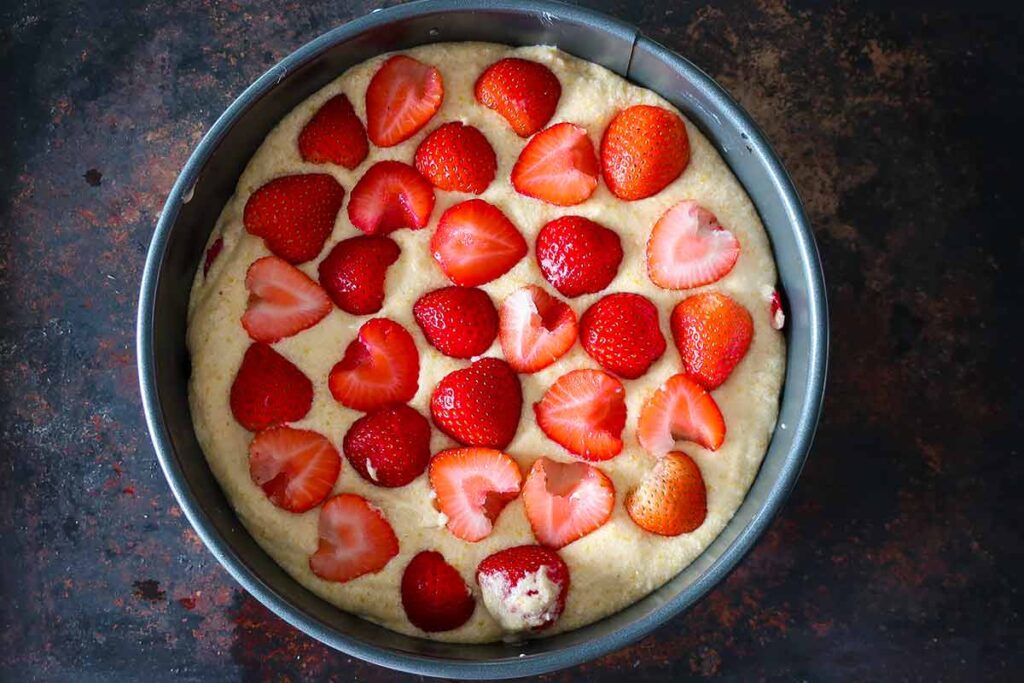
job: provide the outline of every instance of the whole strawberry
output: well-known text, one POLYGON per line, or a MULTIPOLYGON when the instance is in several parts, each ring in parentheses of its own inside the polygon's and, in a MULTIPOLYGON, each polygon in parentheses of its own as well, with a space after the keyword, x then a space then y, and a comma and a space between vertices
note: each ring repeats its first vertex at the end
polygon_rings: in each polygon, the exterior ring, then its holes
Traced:
POLYGON ((403 574, 401 584, 401 601, 408 620, 423 631, 434 632, 451 630, 463 625, 471 616, 475 608, 475 599, 459 572, 447 562, 438 551, 420 551, 408 564, 403 574))
POLYGON ((450 373, 436 386, 431 399, 431 411, 435 424, 452 438, 466 445, 502 449, 511 442, 518 428, 522 407, 522 391, 517 375, 507 363, 495 358, 484 358, 463 369, 450 373))
POLYGON ((448 122, 430 133, 421 143, 415 154, 415 165, 420 174, 440 190, 478 194, 484 192, 495 176, 497 161, 494 151, 484 135, 477 128, 458 122, 448 122))
POLYGON ((300 263, 316 258, 333 229, 336 217, 344 199, 345 191, 333 176, 326 174, 304 174, 279 177, 258 188, 248 199, 243 214, 243 223, 247 232, 262 238, 271 252, 292 264, 300 263))
POLYGON ((615 277, 623 257, 623 252, 620 239, 615 232, 595 222, 580 216, 565 216, 547 223, 538 234, 536 242, 536 259, 546 280, 565 296, 574 297, 589 293, 596 293, 607 287, 615 277))
POLYGON ((689 143, 685 125, 678 115, 661 107, 646 105, 636 105, 623 110, 612 119, 603 136, 600 152, 603 177, 612 193, 623 200, 638 200, 657 194, 680 175, 688 165, 690 154, 689 143))
POLYGON ((409 405, 400 404, 384 408, 364 416, 354 422, 344 437, 343 448, 346 457, 358 473, 366 480, 379 486, 391 488, 403 486, 411 482, 423 472, 430 457, 430 426, 427 420, 409 405))
POLYGON ((401 250, 395 242, 387 237, 376 235, 361 235, 338 242, 320 263, 318 269, 320 284, 334 303, 343 310, 354 315, 369 315, 381 310, 384 300, 387 269, 398 260, 401 250))
POLYGON ((676 306, 671 315, 671 331, 681 357, 686 375, 711 391, 724 383, 747 352, 753 337, 753 322, 750 314, 743 306, 727 295, 719 292, 703 292, 685 299, 676 306))
POLYGON ((594 304, 585 312, 580 321, 580 341, 587 353, 604 368, 624 378, 633 379, 641 376, 665 351, 666 343, 659 327, 657 309, 650 301, 641 295, 630 293, 615 293, 604 297, 594 304))
POLYGON ((312 407, 313 389, 311 381, 293 364, 265 343, 253 343, 246 351, 230 391, 230 405, 235 419, 249 431, 258 431, 277 425, 302 419, 312 407))
POLYGON ((554 114, 561 94, 560 82, 550 69, 540 63, 518 58, 505 58, 488 67, 478 79, 475 85, 475 96, 480 103, 500 114, 520 137, 529 137, 545 126, 554 114))
POLYGON ((303 128, 298 137, 298 146, 303 160, 313 163, 330 163, 339 165, 351 170, 358 166, 368 155, 368 144, 366 132, 349 99, 343 94, 339 94, 326 101, 303 128))
POLYGON ((485 292, 477 288, 452 286, 432 291, 421 297, 413 306, 413 316, 429 343, 445 355, 456 358, 469 358, 483 354, 492 344, 498 332, 499 317, 493 303, 485 292))

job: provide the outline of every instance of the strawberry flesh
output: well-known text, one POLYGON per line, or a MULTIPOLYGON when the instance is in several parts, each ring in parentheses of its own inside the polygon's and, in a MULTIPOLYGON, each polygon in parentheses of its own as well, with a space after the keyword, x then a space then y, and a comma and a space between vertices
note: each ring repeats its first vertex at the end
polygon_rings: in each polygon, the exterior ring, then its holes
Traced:
POLYGON ((403 403, 412 399, 418 389, 419 360, 418 353, 411 335, 400 324, 385 318, 375 318, 363 324, 356 339, 349 344, 343 357, 331 370, 328 382, 331 393, 338 402, 352 409, 367 412, 396 403, 403 403))
POLYGON ((621 436, 626 420, 625 390, 621 382, 607 373, 592 369, 578 369, 561 376, 534 406, 537 424, 546 435, 575 455, 587 461, 601 461, 611 459, 620 453, 624 445, 621 436))
POLYGON ((506 298, 499 311, 501 344, 506 360, 515 371, 526 373, 535 372, 551 365, 571 348, 577 337, 577 322, 575 313, 569 306, 536 286, 528 285, 514 292, 506 298))
POLYGON ((476 577, 486 608, 507 632, 535 632, 548 628, 558 620, 564 610, 566 597, 570 588, 570 573, 567 565, 555 551, 540 545, 525 545, 504 549, 485 558, 478 566, 476 577))
POLYGON ((556 549, 563 547, 589 534, 604 525, 611 516, 615 497, 614 487, 610 479, 596 467, 585 463, 560 463, 541 456, 535 461, 527 477, 522 493, 525 511, 536 538, 543 545, 556 549))
POLYGON ((673 450, 676 440, 690 441, 712 451, 721 447, 726 433, 726 426, 719 408, 710 394, 702 387, 684 374, 678 374, 669 378, 647 401, 642 407, 637 430, 637 436, 641 446, 654 456, 661 456, 673 450))
POLYGON ((599 164, 591 141, 585 129, 577 125, 565 122, 550 127, 532 137, 522 151, 512 170, 511 177, 512 184, 519 193, 559 206, 571 206, 581 203, 592 195, 598 184, 599 164))
POLYGON ((430 183, 413 167, 398 161, 387 160, 378 162, 369 168, 353 189, 347 210, 350 221, 356 228, 369 235, 386 234, 402 228, 421 229, 427 225, 435 203, 434 190, 430 183))
POLYGON ((240 322, 254 341, 273 343, 314 326, 332 310, 331 301, 321 287, 300 270, 277 256, 268 256, 253 262, 247 270, 245 285, 250 293, 247 309, 240 322))
POLYGON ((263 490, 273 504, 288 511, 299 513, 307 511, 320 504, 332 490, 340 472, 341 462, 337 451, 327 438, 314 431, 294 429, 286 426, 276 426, 258 433, 251 442, 249 449, 249 464, 251 480, 263 490))
POLYGON ((443 78, 437 68, 404 55, 395 55, 388 59, 372 77, 366 92, 367 131, 371 142, 380 147, 390 147, 398 144, 416 134, 434 115, 440 107, 444 96, 443 78))
POLYGON ((430 243, 430 249, 433 257, 447 277, 456 285, 471 287, 485 284, 508 272, 527 254, 528 246, 521 233, 498 208, 482 200, 473 199, 453 206, 443 213, 430 243))
POLYGON ((658 286, 667 289, 681 289, 694 288, 715 282, 729 273, 735 265, 740 253, 740 245, 735 236, 721 226, 715 216, 695 202, 686 200, 668 209, 653 228, 647 244, 647 262, 649 278, 658 286))
POLYGON ((470 542, 480 541, 489 535, 498 516, 507 504, 519 495, 522 479, 517 463, 502 451, 488 448, 458 448, 443 451, 434 456, 430 462, 428 474, 437 507, 444 516, 447 529, 457 537, 470 542))
POLYGON ((323 580, 335 582, 347 582, 364 575, 381 571, 399 551, 398 539, 382 511, 364 498, 355 494, 343 493, 328 499, 321 509, 318 522, 318 549, 309 559, 310 570, 323 580))

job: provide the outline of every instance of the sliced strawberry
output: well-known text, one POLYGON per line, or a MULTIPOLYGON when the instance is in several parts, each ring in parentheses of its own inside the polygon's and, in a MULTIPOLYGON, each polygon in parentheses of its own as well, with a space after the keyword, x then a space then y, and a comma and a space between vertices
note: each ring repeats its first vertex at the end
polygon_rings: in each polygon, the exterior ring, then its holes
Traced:
POLYGON ((303 128, 298 137, 298 147, 303 160, 313 163, 330 163, 342 166, 351 170, 358 166, 368 155, 368 144, 365 130, 346 95, 339 94, 326 101, 303 128))
POLYGON ((601 142, 601 160, 603 176, 611 192, 622 200, 637 200, 657 194, 682 174, 688 164, 690 156, 689 141, 685 125, 680 116, 661 107, 646 105, 637 105, 625 109, 617 114, 608 125, 601 142))
POLYGON ((538 545, 524 545, 501 550, 485 558, 478 566, 476 577, 485 606, 506 632, 539 631, 549 627, 556 622, 564 610, 566 597, 570 588, 570 575, 568 567, 555 551, 538 545))
POLYGON ((504 449, 512 440, 518 428, 522 407, 522 391, 517 375, 506 362, 495 358, 483 358, 465 368, 451 372, 435 387, 431 400, 431 412, 436 426, 454 439, 466 445, 504 449))
POLYGON ((615 232, 595 222, 580 216, 564 216, 548 223, 539 231, 536 242, 536 259, 544 276, 563 296, 572 297, 601 291, 609 285, 615 277, 623 257, 620 238, 615 232))
POLYGON ((719 292, 703 292, 689 297, 678 304, 671 315, 671 329, 674 340, 681 357, 684 370, 688 376, 709 390, 717 388, 728 378, 749 348, 753 335, 753 322, 749 313, 743 306, 727 295, 719 292))
POLYGON ((230 405, 236 421, 249 431, 257 432, 272 426, 302 419, 312 407, 313 389, 311 381, 294 365, 265 343, 256 342, 248 347, 230 390, 230 405))
POLYGON ((448 122, 434 130, 422 141, 415 154, 415 164, 418 171, 438 189, 446 191, 479 194, 485 191, 494 178, 497 166, 496 154, 487 139, 477 128, 458 122, 448 122))
POLYGON ((443 451, 434 456, 430 462, 428 473, 437 508, 447 517, 446 526, 453 535, 470 542, 480 541, 491 533, 495 521, 504 507, 519 494, 522 479, 519 467, 513 459, 501 451, 488 448, 457 448, 443 451))
POLYGON ((396 55, 389 58, 372 77, 366 92, 367 127, 370 140, 379 147, 392 147, 414 135, 430 120, 440 107, 444 96, 443 78, 437 68, 404 55, 396 55))
POLYGON ((549 388, 540 401, 533 405, 538 425, 548 437, 582 459, 590 461, 603 461, 618 455, 624 446, 621 435, 626 419, 625 389, 619 380, 599 370, 579 369, 563 375, 549 388))
POLYGON ((322 579, 335 582, 346 582, 367 574, 380 572, 399 551, 398 539, 382 511, 364 498, 354 494, 344 493, 332 497, 324 503, 319 516, 319 542, 317 551, 309 557, 309 565, 312 572, 322 579))
POLYGON ((495 279, 507 272, 526 255, 528 248, 526 241, 509 219, 496 207, 482 200, 474 199, 453 206, 442 214, 430 243, 430 248, 433 256, 445 274, 454 284, 468 287, 482 285, 495 279))
POLYGON ((469 620, 475 610, 475 600, 469 588, 457 570, 445 561, 444 557, 437 551, 420 551, 408 564, 403 574, 401 584, 401 596, 403 608, 410 622, 423 631, 432 632, 446 631, 460 627, 469 620))
POLYGON ((598 184, 599 165, 592 143, 584 128, 570 123, 559 123, 540 132, 527 143, 512 170, 511 177, 512 184, 519 193, 559 206, 569 206, 581 203, 592 195, 598 184))
POLYGON ((343 440, 343 449, 346 457, 358 473, 366 480, 379 486, 391 488, 404 486, 419 476, 425 469, 430 457, 430 444, 431 430, 428 420, 408 405, 400 404, 383 408, 360 418, 351 425, 343 440))
POLYGON ((695 202, 686 200, 670 208, 654 226, 647 244, 647 262, 649 277, 657 286, 668 289, 687 289, 709 284, 722 278, 732 270, 739 256, 740 246, 735 236, 719 224, 715 216, 695 202))
POLYGON ((300 270, 279 257, 267 256, 253 262, 247 270, 245 284, 250 293, 247 309, 240 321, 253 340, 269 343, 291 336, 316 324, 331 311, 332 305, 324 290, 300 270))
POLYGON ((489 296, 480 289, 454 286, 435 290, 424 295, 413 305, 413 315, 428 342, 446 356, 458 358, 469 358, 483 354, 492 344, 497 335, 499 322, 498 314, 489 296))
POLYGON ((314 431, 294 429, 286 426, 276 426, 258 433, 250 443, 249 452, 250 475, 254 483, 262 488, 272 503, 281 508, 297 513, 305 512, 320 504, 331 491, 338 477, 341 465, 340 458, 336 449, 326 437, 314 431))
POLYGON ((702 387, 684 374, 678 374, 669 378, 647 401, 642 408, 637 429, 637 437, 642 447, 654 456, 661 456, 673 450, 676 440, 690 441, 713 451, 721 447, 726 433, 726 426, 719 408, 711 395, 702 387))
POLYGON ((419 362, 418 353, 411 335, 400 324, 385 318, 374 318, 363 324, 356 339, 349 344, 343 357, 331 370, 328 383, 331 393, 338 402, 352 409, 368 412, 391 404, 407 402, 415 395, 418 387, 419 362))
POLYGON ((507 362, 518 372, 532 373, 551 365, 571 348, 577 338, 577 321, 575 313, 568 305, 536 286, 528 285, 517 290, 507 297, 499 310, 500 326, 500 342, 507 362))
POLYGON ((354 315, 369 315, 381 310, 384 300, 387 269, 398 260, 401 250, 392 239, 381 236, 361 235, 338 242, 320 263, 318 269, 320 284, 336 305, 343 310, 354 315))
POLYGON ((637 525, 649 532, 666 536, 674 536, 694 531, 702 525, 707 515, 707 491, 701 472, 697 464, 683 452, 671 452, 658 459, 652 471, 647 474, 636 489, 630 492, 625 503, 627 512, 637 525))
POLYGON ((224 244, 223 237, 218 237, 209 247, 206 252, 203 269, 204 278, 208 275, 210 269, 215 261, 222 251, 224 244))
POLYGON ((782 330, 785 324, 786 317, 779 292, 773 289, 769 298, 769 308, 770 322, 773 329, 782 330))
POLYGON ((650 301, 641 295, 630 293, 615 293, 604 297, 590 307, 583 315, 580 322, 580 340, 587 353, 604 368, 624 378, 633 379, 641 376, 665 351, 666 343, 659 327, 657 309, 650 301))
POLYGON ((291 263, 296 264, 315 258, 320 252, 333 227, 345 195, 344 189, 333 176, 326 174, 305 174, 279 177, 263 185, 250 196, 244 208, 243 222, 247 232, 262 238, 271 252, 291 263))
POLYGON ((603 526, 611 516, 615 498, 615 489, 610 479, 599 469, 591 465, 579 462, 562 463, 542 457, 535 461, 528 475, 522 492, 525 511, 536 538, 543 545, 556 549, 563 547, 603 526))
POLYGON ((549 68, 537 62, 516 58, 504 58, 488 67, 475 82, 475 94, 477 101, 501 115, 520 137, 528 137, 544 127, 554 114, 561 94, 561 86, 559 80, 549 68))
POLYGON ((350 221, 358 229, 369 235, 386 234, 402 228, 421 229, 427 225, 435 203, 433 186, 414 168, 400 161, 378 161, 369 168, 353 189, 347 210, 350 221))

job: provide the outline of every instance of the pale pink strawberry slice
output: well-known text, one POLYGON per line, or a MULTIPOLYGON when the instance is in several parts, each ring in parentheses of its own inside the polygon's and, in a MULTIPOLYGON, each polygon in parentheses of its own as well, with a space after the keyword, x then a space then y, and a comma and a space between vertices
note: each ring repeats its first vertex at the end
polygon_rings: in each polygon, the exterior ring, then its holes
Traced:
POLYGON ((331 370, 328 381, 330 392, 339 403, 353 409, 367 412, 396 403, 403 403, 412 399, 418 388, 419 363, 418 352, 411 336, 400 324, 385 318, 376 318, 368 321, 360 328, 358 337, 349 344, 342 359, 331 370))
POLYGON ((399 551, 399 543, 394 531, 381 510, 364 498, 354 494, 344 493, 332 497, 324 503, 319 516, 319 543, 317 551, 309 557, 309 565, 312 572, 322 579, 335 582, 347 582, 366 574, 379 572, 399 551))
POLYGON ((336 449, 326 437, 314 431, 295 429, 284 425, 262 431, 255 436, 249 447, 250 476, 255 484, 261 487, 272 503, 291 512, 301 513, 311 509, 322 502, 331 491, 338 477, 341 465, 339 454, 336 449))
POLYGON ((536 134, 525 146, 511 172, 511 182, 519 193, 559 206, 569 206, 579 204, 591 196, 597 187, 600 169, 593 145, 583 127, 569 123, 558 123, 536 134))
POLYGON ((667 289, 687 289, 709 284, 722 278, 732 270, 740 254, 740 243, 733 234, 721 226, 713 214, 693 201, 685 200, 670 208, 655 224, 647 244, 647 262, 649 277, 658 286, 667 289))
POLYGON ((471 287, 482 285, 499 277, 510 270, 527 254, 528 246, 522 235, 512 222, 495 206, 479 199, 473 199, 452 206, 442 214, 430 243, 431 254, 446 276, 456 285, 471 287))
POLYGON ((549 366, 569 350, 577 338, 577 321, 575 313, 568 305, 536 286, 529 285, 519 289, 507 297, 499 310, 500 328, 500 341, 506 359, 510 366, 518 372, 531 373, 549 366))
POLYGON ((713 451, 721 447, 726 433, 726 426, 720 409, 710 394, 701 386, 682 373, 669 378, 647 401, 641 410, 637 431, 637 436, 641 446, 651 454, 659 457, 675 449, 675 441, 680 440, 690 441, 713 451))
POLYGON ((534 406, 537 423, 548 437, 584 460, 601 461, 616 457, 623 448, 622 433, 626 420, 625 391, 621 381, 602 371, 591 369, 578 369, 561 376, 534 406))
POLYGON ((329 313, 332 307, 331 301, 322 288, 300 270, 277 256, 267 256, 252 263, 247 272, 245 284, 250 293, 248 307, 241 319, 242 324, 253 340, 268 343, 273 343, 313 326, 329 313))
POLYGON ((536 538, 543 545, 557 549, 583 537, 604 525, 611 516, 615 498, 615 491, 611 480, 596 467, 581 462, 561 463, 542 457, 535 461, 525 482, 522 493, 525 511, 536 538))
POLYGON ((518 465, 505 453, 491 448, 460 448, 443 451, 434 456, 428 468, 429 478, 437 507, 446 517, 446 526, 453 535, 470 542, 480 541, 491 533, 495 521, 504 507, 519 494, 522 478, 518 465))

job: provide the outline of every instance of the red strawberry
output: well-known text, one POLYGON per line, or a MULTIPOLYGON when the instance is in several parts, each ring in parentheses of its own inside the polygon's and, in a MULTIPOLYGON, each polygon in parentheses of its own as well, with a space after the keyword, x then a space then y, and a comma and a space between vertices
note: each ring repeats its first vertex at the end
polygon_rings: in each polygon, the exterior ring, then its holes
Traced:
POLYGON ((332 304, 325 292, 302 271, 277 256, 267 256, 253 262, 248 269, 245 284, 250 293, 247 309, 240 320, 242 324, 253 340, 269 343, 291 336, 316 324, 332 310, 332 304))
POLYGON ((506 454, 490 448, 457 448, 443 451, 434 456, 430 462, 428 473, 437 508, 445 515, 447 529, 457 537, 470 542, 476 542, 488 536, 492 532, 494 522, 504 507, 519 494, 522 478, 518 465, 506 454))
POLYGON ((780 295, 777 290, 772 290, 769 300, 769 306, 770 322, 773 329, 782 330, 785 323, 785 313, 782 304, 780 295))
POLYGON ((300 420, 306 415, 312 406, 313 390, 311 381, 294 365, 266 344, 257 342, 248 347, 230 390, 230 405, 236 421, 249 431, 256 432, 278 424, 300 420))
POLYGON ((543 545, 556 549, 563 547, 603 526, 611 516, 615 498, 615 489, 610 479, 599 469, 591 465, 579 462, 561 463, 542 457, 535 461, 528 475, 522 492, 525 511, 536 538, 543 545))
POLYGON ((430 444, 431 430, 428 420, 408 405, 400 404, 381 409, 360 418, 353 423, 344 437, 343 448, 346 457, 358 473, 366 480, 379 486, 392 488, 406 485, 419 476, 425 469, 430 457, 430 444))
POLYGON ((518 372, 532 373, 551 365, 571 348, 577 338, 577 321, 575 313, 568 305, 547 293, 538 286, 528 285, 517 290, 507 297, 499 310, 500 326, 500 342, 507 362, 518 372))
POLYGON ((749 312, 732 298, 719 292, 703 292, 689 297, 678 304, 671 315, 671 329, 674 340, 681 357, 684 370, 688 376, 710 391, 723 384, 748 350, 753 336, 753 322, 749 312))
POLYGON ((312 572, 322 579, 335 582, 346 582, 366 574, 379 572, 399 551, 398 540, 391 526, 380 509, 362 497, 354 494, 344 493, 331 497, 322 507, 319 517, 319 542, 317 551, 309 557, 309 565, 312 572))
POLYGON ((446 191, 479 194, 485 191, 494 178, 497 166, 496 155, 486 138, 477 128, 458 122, 449 122, 436 129, 422 141, 415 154, 416 169, 437 188, 446 191))
POLYGON ((680 116, 661 107, 646 105, 636 105, 619 112, 608 125, 601 142, 601 162, 604 179, 612 193, 623 200, 637 200, 657 194, 682 174, 689 162, 690 152, 686 127, 680 116))
POLYGON ((208 275, 210 269, 217 258, 223 249, 224 244, 223 237, 218 237, 210 246, 207 250, 204 263, 203 270, 204 277, 208 275))
POLYGON ((647 244, 647 262, 649 277, 657 286, 668 289, 687 289, 709 284, 722 278, 732 270, 740 254, 740 245, 735 236, 719 224, 715 216, 695 202, 687 200, 673 206, 658 221, 653 228, 647 244))
POLYGON ((524 545, 501 550, 485 558, 478 566, 476 577, 485 606, 506 632, 539 631, 549 627, 556 622, 564 610, 566 597, 570 587, 570 576, 568 567, 555 551, 538 545, 524 545))
POLYGON ((435 199, 433 187, 413 167, 398 161, 379 161, 369 168, 353 189, 348 206, 348 216, 353 226, 369 235, 386 234, 402 228, 421 229, 427 225, 434 206, 435 199))
POLYGON ((295 429, 285 426, 276 426, 258 433, 251 442, 249 449, 250 476, 255 484, 261 487, 272 503, 281 508, 297 513, 305 512, 320 504, 332 490, 340 472, 341 462, 337 451, 327 438, 317 432, 295 429))
POLYGON ((338 242, 320 263, 318 269, 320 284, 338 307, 352 315, 369 315, 381 310, 384 300, 387 269, 398 260, 401 250, 392 239, 381 236, 361 235, 338 242))
POLYGON ((326 174, 305 174, 279 177, 263 185, 250 196, 244 208, 243 222, 247 232, 262 238, 271 252, 293 264, 304 262, 316 258, 333 229, 336 217, 344 199, 345 191, 333 176, 326 174))
POLYGON ((584 128, 570 123, 559 123, 540 132, 527 143, 512 170, 511 177, 512 184, 519 193, 559 206, 569 206, 579 204, 591 196, 597 187, 599 168, 593 145, 584 128))
POLYGON ((647 474, 636 489, 628 494, 625 505, 628 513, 637 525, 649 532, 666 536, 674 536, 694 531, 703 524, 707 513, 707 492, 699 467, 689 456, 681 452, 671 452, 658 459, 652 471, 647 474))
POLYGON ((511 442, 518 428, 522 406, 522 390, 517 376, 507 363, 495 358, 485 358, 472 363, 469 367, 451 372, 435 387, 431 400, 431 411, 435 425, 452 438, 466 445, 503 449, 511 442))
POLYGON ((444 557, 437 551, 420 551, 410 562, 404 571, 401 583, 401 594, 402 604, 407 617, 412 624, 424 631, 435 632, 451 630, 462 626, 471 616, 475 608, 475 600, 470 590, 457 570, 445 561, 444 557))
POLYGON ((482 200, 473 199, 453 206, 442 214, 430 243, 431 253, 447 277, 455 284, 462 286, 478 286, 494 280, 507 272, 527 254, 528 246, 522 235, 498 208, 482 200))
POLYGON ((415 344, 410 334, 400 324, 385 318, 374 318, 363 324, 356 339, 349 344, 343 357, 331 370, 328 383, 331 393, 338 402, 352 409, 368 412, 395 403, 410 401, 418 389, 419 358, 415 344))
POLYGON ((580 340, 586 352, 604 368, 624 378, 633 379, 641 376, 665 351, 666 343, 659 327, 657 309, 650 301, 641 295, 630 293, 615 293, 604 297, 594 304, 583 314, 580 324, 580 340))
POLYGON ((429 343, 445 355, 456 358, 469 358, 483 354, 490 347, 498 333, 498 314, 488 295, 480 289, 454 286, 435 290, 424 295, 413 305, 413 316, 429 343))
POLYGON ((646 402, 642 408, 637 429, 637 436, 641 446, 654 456, 661 456, 673 450, 676 440, 690 441, 713 451, 721 447, 725 437, 726 426, 719 408, 713 398, 705 389, 682 373, 669 378, 646 402))
POLYGON ((574 454, 588 461, 608 460, 621 452, 623 445, 621 435, 626 419, 625 389, 619 380, 599 370, 581 369, 569 372, 558 379, 533 407, 538 425, 547 436, 574 454))
POLYGON ((330 163, 342 166, 351 170, 358 166, 368 155, 368 144, 365 130, 346 95, 339 94, 326 101, 300 132, 298 139, 298 146, 303 160, 313 163, 330 163))
POLYGON ((546 125, 555 112, 561 93, 560 81, 549 68, 539 63, 517 58, 504 58, 488 67, 475 82, 475 94, 477 101, 500 114, 520 137, 528 137, 546 125))
POLYGON ((574 297, 589 293, 596 293, 607 287, 615 277, 623 257, 621 241, 615 232, 581 216, 564 216, 548 223, 539 231, 536 242, 536 259, 544 276, 563 296, 574 297))
POLYGON ((404 55, 395 55, 388 59, 373 76, 366 92, 367 127, 370 140, 379 147, 390 147, 398 144, 412 136, 422 128, 440 108, 444 95, 443 79, 437 68, 404 55))

